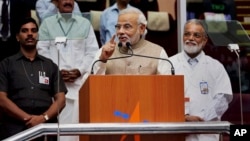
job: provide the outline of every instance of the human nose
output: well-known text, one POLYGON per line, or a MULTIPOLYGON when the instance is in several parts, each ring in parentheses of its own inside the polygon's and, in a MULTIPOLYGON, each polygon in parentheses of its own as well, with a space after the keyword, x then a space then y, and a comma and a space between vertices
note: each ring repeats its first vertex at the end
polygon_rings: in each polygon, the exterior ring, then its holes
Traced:
POLYGON ((125 30, 124 26, 117 26, 116 29, 117 32, 124 32, 125 30))
POLYGON ((194 34, 192 34, 187 38, 190 40, 194 40, 195 36, 194 38, 194 34))
POLYGON ((37 32, 36 32, 32 30, 28 30, 27 32, 27 36, 32 37, 36 37, 37 36, 37 32))
POLYGON ((116 30, 117 35, 118 34, 122 34, 125 33, 125 29, 122 27, 116 30))
POLYGON ((27 33, 28 35, 32 35, 33 34, 32 30, 28 30, 27 33))
POLYGON ((190 40, 194 40, 195 37, 194 34, 190 33, 184 33, 184 38, 190 40))

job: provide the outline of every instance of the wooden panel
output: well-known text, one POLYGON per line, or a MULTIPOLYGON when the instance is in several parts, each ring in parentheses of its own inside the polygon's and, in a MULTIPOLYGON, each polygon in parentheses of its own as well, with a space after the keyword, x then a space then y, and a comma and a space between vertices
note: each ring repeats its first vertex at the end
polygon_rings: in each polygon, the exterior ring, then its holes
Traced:
MULTIPOLYGON (((89 77, 85 84, 80 91, 80 99, 79 104, 80 112, 80 122, 83 123, 106 122, 179 122, 177 121, 184 122, 184 87, 183 76, 153 75, 155 76, 131 75, 106 75, 104 76, 94 75, 89 77)), ((103 141, 105 136, 92 136, 91 139, 84 139, 87 140, 92 140, 97 141, 99 137, 103 141)), ((150 137, 141 137, 140 141, 141 140, 148 140, 150 137)), ((122 137, 117 135, 112 137, 113 138, 122 137)), ((106 138, 110 141, 110 135, 106 138)))

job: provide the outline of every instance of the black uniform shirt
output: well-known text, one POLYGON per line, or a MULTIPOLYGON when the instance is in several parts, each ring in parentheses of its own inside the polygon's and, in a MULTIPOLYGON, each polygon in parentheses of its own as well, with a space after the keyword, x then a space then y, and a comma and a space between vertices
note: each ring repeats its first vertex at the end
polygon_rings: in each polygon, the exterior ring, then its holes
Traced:
POLYGON ((24 56, 21 52, 20 52, 14 55, 3 60, 0 64, 0 91, 7 92, 8 98, 12 100, 16 105, 25 111, 30 114, 41 114, 48 109, 52 102, 52 98, 58 91, 67 93, 66 87, 62 79, 61 74, 58 80, 58 69, 57 65, 52 62, 53 61, 42 56, 38 55, 36 57, 32 62, 24 56), (58 88, 59 85, 59 90, 58 88))

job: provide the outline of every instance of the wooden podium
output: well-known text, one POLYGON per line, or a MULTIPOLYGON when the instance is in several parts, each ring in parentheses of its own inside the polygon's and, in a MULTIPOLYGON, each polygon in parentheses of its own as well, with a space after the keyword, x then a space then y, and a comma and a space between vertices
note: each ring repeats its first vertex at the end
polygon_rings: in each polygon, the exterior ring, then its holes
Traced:
MULTIPOLYGON (((79 101, 79 119, 80 123, 85 123, 128 122, 184 122, 184 77, 181 75, 169 76, 171 75, 91 75, 86 81, 84 85, 80 90, 79 101)), ((80 141, 153 141, 177 141, 184 140, 184 135, 167 135, 156 134, 152 135, 106 135, 84 136, 80 136, 80 141)))

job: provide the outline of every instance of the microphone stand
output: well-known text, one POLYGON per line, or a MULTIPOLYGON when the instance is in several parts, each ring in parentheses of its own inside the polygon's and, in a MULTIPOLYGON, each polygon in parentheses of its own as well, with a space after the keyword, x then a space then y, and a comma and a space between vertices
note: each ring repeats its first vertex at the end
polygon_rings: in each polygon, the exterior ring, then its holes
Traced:
POLYGON ((169 62, 171 66, 171 74, 174 75, 175 75, 175 72, 172 62, 171 62, 167 59, 155 57, 149 56, 140 55, 136 54, 133 54, 133 56, 144 57, 148 58, 157 59, 164 60, 169 62))
POLYGON ((132 53, 124 53, 122 50, 121 52, 122 44, 121 42, 118 43, 119 51, 121 54, 124 54, 129 56, 124 56, 120 57, 110 58, 106 60, 101 60, 101 59, 94 61, 93 65, 92 63, 91 74, 94 74, 94 68, 93 70, 95 63, 96 63, 100 61, 105 62, 108 60, 113 60, 117 59, 126 58, 134 56, 149 58, 156 59, 164 60, 169 62, 171 66, 171 74, 174 75, 175 73, 175 72, 172 62, 170 60, 163 58, 154 57, 150 56, 146 56, 142 55, 134 54, 132 48, 131 49, 131 45, 128 41, 126 44, 126 46, 130 51, 132 53))
POLYGON ((241 81, 241 71, 240 66, 241 68, 240 61, 240 57, 238 52, 240 52, 240 50, 238 44, 230 44, 229 43, 228 48, 231 52, 235 52, 236 56, 237 56, 238 68, 239 84, 239 92, 240 96, 239 94, 240 100, 240 111, 241 123, 243 126, 244 122, 243 115, 243 111, 242 96, 241 81))
MULTIPOLYGON (((163 58, 155 57, 151 56, 147 56, 143 55, 134 54, 132 48, 131 49, 131 45, 128 41, 126 44, 126 45, 129 50, 130 50, 132 55, 135 56, 149 58, 155 59, 164 60, 170 63, 171 67, 171 74, 174 75, 175 75, 175 71, 172 63, 170 60, 163 58)), ((120 43, 117 45, 120 47, 122 47, 122 44, 120 43)), ((120 52, 120 53, 124 54, 128 54, 127 55, 129 54, 125 53, 120 52)))
MULTIPOLYGON (((94 74, 94 67, 95 63, 100 62, 98 61, 105 62, 109 60, 112 60, 126 58, 131 57, 134 55, 132 54, 125 54, 128 56, 123 56, 119 57, 111 58, 105 60, 99 59, 93 62, 91 69, 91 74, 94 74)), ((122 48, 119 48, 120 53, 121 52, 120 49, 122 48)))
MULTIPOLYGON (((60 59, 59 61, 60 57, 60 48, 65 47, 67 39, 66 37, 56 37, 55 40, 55 44, 57 48, 57 57, 58 73, 57 71, 58 78, 57 89, 57 93, 61 92, 60 91, 60 78, 59 80, 60 72, 60 59)), ((59 105, 57 105, 57 127, 58 125, 57 132, 57 141, 60 141, 60 120, 59 122, 60 116, 59 105)))

